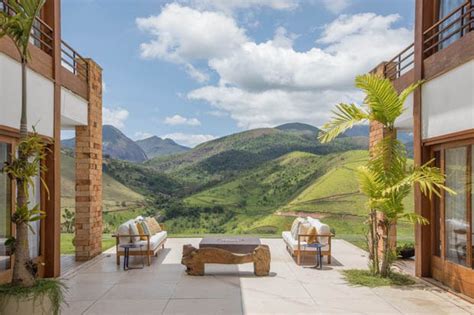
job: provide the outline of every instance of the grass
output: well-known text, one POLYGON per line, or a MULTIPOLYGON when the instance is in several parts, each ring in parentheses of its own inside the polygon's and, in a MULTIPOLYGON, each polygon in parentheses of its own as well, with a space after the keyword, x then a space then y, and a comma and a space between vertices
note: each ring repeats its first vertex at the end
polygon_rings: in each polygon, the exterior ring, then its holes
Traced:
POLYGON ((20 303, 31 298, 34 300, 40 299, 44 296, 47 296, 51 301, 53 314, 59 314, 60 307, 64 300, 64 294, 67 289, 63 283, 56 279, 37 279, 33 287, 25 287, 8 284, 0 285, 0 298, 2 303, 5 303, 8 298, 15 298, 20 303))
POLYGON ((385 286, 405 286, 412 285, 416 283, 414 279, 409 276, 399 273, 394 272, 390 273, 389 277, 383 278, 378 275, 373 275, 370 271, 366 270, 354 269, 344 270, 343 269, 342 273, 345 279, 349 284, 369 287, 371 288, 385 286))
MULTIPOLYGON (((75 248, 72 241, 73 241, 74 235, 75 234, 69 233, 61 233, 61 254, 74 254, 75 252, 75 248)), ((103 234, 102 239, 102 250, 106 250, 114 246, 116 241, 115 240, 110 234, 103 234)))

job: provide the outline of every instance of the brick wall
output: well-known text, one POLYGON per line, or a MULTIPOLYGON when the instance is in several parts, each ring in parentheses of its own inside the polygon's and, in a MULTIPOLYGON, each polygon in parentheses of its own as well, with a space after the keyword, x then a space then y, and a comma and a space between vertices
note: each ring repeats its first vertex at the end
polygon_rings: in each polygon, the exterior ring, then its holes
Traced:
POLYGON ((102 70, 93 60, 87 60, 89 74, 89 94, 88 125, 84 126, 76 127, 76 198, 75 237, 76 259, 79 261, 88 260, 101 253, 102 225, 102 70))

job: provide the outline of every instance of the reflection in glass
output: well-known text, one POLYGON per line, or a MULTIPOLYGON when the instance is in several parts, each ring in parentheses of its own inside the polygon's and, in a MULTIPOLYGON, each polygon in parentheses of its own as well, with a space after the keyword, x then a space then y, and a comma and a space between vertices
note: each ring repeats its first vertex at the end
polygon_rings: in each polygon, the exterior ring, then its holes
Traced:
MULTIPOLYGON (((440 33, 440 41, 445 40, 440 43, 440 50, 448 46, 460 38, 462 32, 461 30, 462 22, 460 21, 453 24, 453 22, 461 17, 461 12, 458 12, 449 18, 441 24, 440 29, 444 29, 444 31, 440 33)), ((440 20, 446 17, 465 2, 465 0, 440 0, 440 4, 439 17, 440 20)))
POLYGON ((446 240, 446 259, 455 263, 462 265, 466 265, 467 246, 467 236, 468 230, 466 197, 467 181, 467 147, 460 147, 462 148, 448 149, 446 151, 445 165, 446 171, 446 185, 457 193, 456 195, 446 194, 445 203, 445 218, 446 240))
MULTIPOLYGON (((11 201, 12 191, 11 181, 6 174, 0 172, 0 272, 10 268, 10 249, 5 244, 6 239, 11 236, 11 215, 12 199, 11 201)), ((0 143, 0 169, 2 169, 5 162, 9 161, 11 149, 11 145, 4 143, 0 143)))

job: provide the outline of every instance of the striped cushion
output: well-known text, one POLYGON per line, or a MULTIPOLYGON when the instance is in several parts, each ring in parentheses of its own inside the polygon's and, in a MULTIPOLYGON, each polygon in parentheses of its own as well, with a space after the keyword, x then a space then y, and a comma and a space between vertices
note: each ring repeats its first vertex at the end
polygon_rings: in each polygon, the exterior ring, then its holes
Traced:
POLYGON ((149 226, 148 225, 146 222, 146 221, 143 220, 139 222, 141 223, 145 236, 146 235, 151 235, 149 226))

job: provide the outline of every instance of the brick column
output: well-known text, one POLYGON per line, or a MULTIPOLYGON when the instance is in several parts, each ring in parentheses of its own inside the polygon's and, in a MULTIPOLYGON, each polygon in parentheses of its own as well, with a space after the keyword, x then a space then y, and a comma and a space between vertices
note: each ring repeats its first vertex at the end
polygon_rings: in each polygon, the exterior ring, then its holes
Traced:
POLYGON ((75 230, 75 240, 76 260, 81 261, 88 260, 101 253, 102 249, 101 245, 102 233, 102 70, 93 60, 87 59, 89 80, 88 87, 89 92, 88 125, 76 127, 76 185, 75 230))

